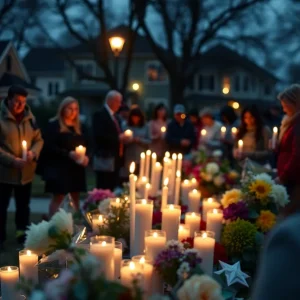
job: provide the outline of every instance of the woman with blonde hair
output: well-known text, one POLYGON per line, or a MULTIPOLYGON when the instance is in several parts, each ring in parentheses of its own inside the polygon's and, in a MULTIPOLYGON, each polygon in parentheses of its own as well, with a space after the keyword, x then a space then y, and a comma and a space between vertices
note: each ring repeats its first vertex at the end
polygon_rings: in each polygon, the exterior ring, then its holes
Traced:
POLYGON ((89 160, 86 155, 83 160, 76 152, 75 148, 80 145, 86 147, 87 141, 84 135, 83 128, 79 118, 79 105, 77 100, 71 97, 66 97, 60 104, 57 114, 54 118, 50 120, 47 129, 44 134, 45 145, 43 151, 41 161, 41 173, 42 177, 45 181, 45 192, 54 194, 49 209, 49 215, 52 216, 58 209, 62 202, 65 195, 70 193, 76 209, 79 209, 79 200, 80 192, 86 192, 86 187, 85 168, 88 164, 89 160))

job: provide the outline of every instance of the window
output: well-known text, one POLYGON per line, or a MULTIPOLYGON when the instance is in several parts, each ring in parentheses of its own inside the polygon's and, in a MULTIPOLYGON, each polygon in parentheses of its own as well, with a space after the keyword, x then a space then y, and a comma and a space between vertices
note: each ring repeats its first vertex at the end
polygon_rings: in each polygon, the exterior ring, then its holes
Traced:
POLYGON ((240 90, 240 77, 237 75, 235 78, 235 91, 239 92, 240 90))
POLYGON ((56 95, 59 94, 59 82, 56 82, 55 85, 55 93, 56 95))
POLYGON ((6 71, 9 72, 11 71, 12 67, 12 59, 10 55, 9 54, 6 58, 6 71))
POLYGON ((264 88, 264 94, 269 96, 270 94, 271 96, 271 86, 268 84, 266 84, 264 88))
POLYGON ((48 96, 52 96, 53 92, 53 89, 52 82, 49 82, 48 85, 48 96))
POLYGON ((246 93, 249 89, 249 77, 247 76, 244 77, 243 89, 246 93))
POLYGON ((150 61, 146 62, 146 79, 148 83, 152 83, 157 84, 167 83, 168 79, 167 73, 165 69, 161 63, 157 61, 150 61))
POLYGON ((231 84, 230 83, 230 77, 228 76, 224 76, 223 78, 222 93, 226 95, 230 93, 231 84))

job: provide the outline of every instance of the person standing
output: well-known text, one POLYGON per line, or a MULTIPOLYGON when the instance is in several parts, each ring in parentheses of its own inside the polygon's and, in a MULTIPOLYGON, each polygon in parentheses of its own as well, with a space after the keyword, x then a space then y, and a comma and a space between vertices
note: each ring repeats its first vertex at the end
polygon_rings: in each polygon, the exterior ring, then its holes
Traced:
POLYGON ((86 179, 85 168, 88 164, 89 160, 86 154, 83 159, 74 149, 79 146, 87 147, 87 140, 84 129, 80 121, 79 114, 79 105, 77 100, 71 97, 67 97, 60 103, 56 117, 50 120, 47 128, 44 134, 45 144, 39 163, 42 165, 42 177, 45 181, 45 192, 53 195, 49 208, 49 216, 51 217, 59 208, 66 194, 70 193, 75 209, 79 211, 79 202, 80 192, 86 192, 86 179))
POLYGON ((34 177, 36 167, 36 163, 43 145, 43 141, 40 130, 32 113, 29 106, 26 103, 28 93, 23 87, 14 85, 9 88, 7 98, 1 102, 0 113, 0 248, 2 248, 6 237, 6 233, 7 211, 12 193, 14 193, 16 208, 15 222, 17 231, 16 234, 17 242, 23 244, 25 240, 25 231, 29 225, 30 211, 30 202, 32 186, 32 181, 34 177), (26 145, 27 150, 22 148, 23 140, 26 145), (21 155, 23 151, 25 155, 21 155))
POLYGON ((122 132, 121 126, 120 122, 115 114, 118 112, 122 102, 122 95, 118 92, 114 90, 110 90, 106 96, 104 105, 100 111, 94 114, 93 119, 93 123, 94 147, 93 168, 96 174, 96 186, 97 188, 114 190, 119 185, 119 172, 124 152, 124 143, 127 138, 122 132))
POLYGON ((185 108, 182 104, 177 104, 174 108, 174 118, 169 124, 167 128, 166 137, 166 141, 168 145, 168 148, 171 153, 181 153, 184 155, 188 155, 191 151, 196 139, 194 128, 191 122, 186 118, 185 112, 185 108))

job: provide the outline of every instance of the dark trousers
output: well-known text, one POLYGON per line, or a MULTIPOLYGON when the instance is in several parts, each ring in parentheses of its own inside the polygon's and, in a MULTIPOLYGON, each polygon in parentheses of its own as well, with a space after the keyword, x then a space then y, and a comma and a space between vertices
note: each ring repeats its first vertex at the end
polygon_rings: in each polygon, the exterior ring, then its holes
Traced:
POLYGON ((117 172, 110 172, 96 171, 96 185, 97 189, 108 189, 112 191, 118 186, 119 182, 119 171, 117 172))
POLYGON ((8 209, 10 199, 13 193, 14 193, 16 208, 15 219, 16 229, 19 230, 26 231, 28 224, 29 226, 30 210, 29 206, 31 195, 31 190, 32 184, 30 183, 23 185, 14 185, 10 184, 0 183, 0 241, 4 241, 6 238, 7 208, 8 209))

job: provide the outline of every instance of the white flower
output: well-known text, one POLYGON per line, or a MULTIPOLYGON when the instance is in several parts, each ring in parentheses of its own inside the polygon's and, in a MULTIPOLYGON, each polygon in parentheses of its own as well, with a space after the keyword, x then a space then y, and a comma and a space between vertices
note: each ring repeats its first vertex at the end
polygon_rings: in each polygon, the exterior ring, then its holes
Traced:
POLYGON ((222 156, 223 154, 224 153, 220 150, 215 150, 212 152, 212 156, 216 158, 218 158, 222 156))
POLYGON ((186 255, 190 254, 188 253, 196 254, 197 259, 198 258, 201 258, 201 252, 198 250, 194 248, 190 248, 192 249, 187 249, 185 252, 186 255))
POLYGON ((62 232, 67 232, 71 235, 73 235, 74 228, 73 227, 73 220, 72 215, 71 213, 67 213, 65 210, 61 209, 56 213, 54 215, 50 221, 50 226, 53 226, 58 230, 62 232))
POLYGON ((274 185, 275 183, 271 176, 265 173, 262 173, 254 176, 254 181, 256 180, 260 180, 264 181, 269 184, 274 185))
POLYGON ((225 181, 224 177, 221 175, 216 176, 213 180, 214 184, 219 187, 223 185, 225 181))
POLYGON ((271 197, 275 198, 274 199, 274 202, 278 205, 282 207, 286 206, 289 201, 289 197, 285 187, 284 186, 275 184, 272 188, 271 197))
POLYGON ((217 163, 211 162, 207 164, 206 167, 206 172, 209 174, 214 175, 218 173, 220 169, 217 163))
POLYGON ((39 290, 35 290, 35 292, 34 290, 30 297, 30 300, 47 300, 46 297, 46 296, 43 291, 39 290))
POLYGON ((108 199, 110 198, 106 199, 100 202, 98 208, 101 213, 107 212, 109 210, 110 204, 110 199, 108 199))
POLYGON ((48 250, 51 240, 48 235, 49 227, 49 223, 45 221, 40 222, 42 223, 36 224, 31 224, 26 232, 26 236, 25 247, 27 249, 29 249, 35 252, 39 255, 41 255, 48 251, 48 250))
POLYGON ((97 279, 101 274, 103 270, 103 267, 100 261, 94 256, 88 253, 86 255, 82 256, 81 257, 81 263, 80 265, 76 264, 72 265, 71 268, 73 272, 81 274, 83 270, 85 271, 84 274, 88 274, 90 279, 93 280, 97 279))
POLYGON ((182 243, 177 240, 169 240, 168 242, 167 240, 166 247, 167 248, 179 248, 177 249, 181 252, 184 252, 184 247, 183 243, 182 243))
POLYGON ((178 270, 177 271, 177 275, 180 277, 185 278, 188 274, 190 272, 190 268, 189 263, 185 262, 183 262, 180 266, 178 270))

